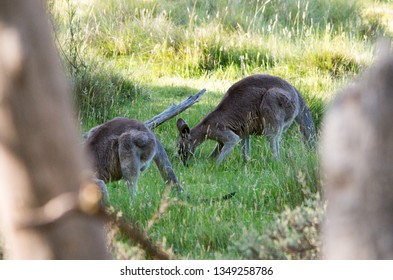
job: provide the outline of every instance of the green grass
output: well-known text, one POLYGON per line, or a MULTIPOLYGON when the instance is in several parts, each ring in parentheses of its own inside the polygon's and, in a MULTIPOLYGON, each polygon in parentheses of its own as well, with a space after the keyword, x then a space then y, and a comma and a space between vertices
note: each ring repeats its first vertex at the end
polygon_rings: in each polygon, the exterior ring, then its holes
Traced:
MULTIPOLYGON (((391 36, 393 31, 392 6, 388 1, 351 1, 337 0, 297 1, 293 0, 265 1, 238 1, 230 0, 208 1, 157 1, 153 0, 125 1, 70 1, 49 1, 49 7, 57 41, 67 74, 74 85, 75 100, 82 129, 87 129, 119 115, 144 121, 203 88, 208 88, 201 101, 180 115, 193 126, 217 105, 230 85, 245 76, 256 73, 267 73, 280 76, 296 86, 303 94, 319 131, 325 110, 334 93, 371 63, 375 37, 382 35, 391 36)), ((220 167, 207 158, 215 144, 207 141, 198 150, 189 167, 183 167, 176 155, 177 132, 176 120, 172 119, 154 130, 165 147, 179 180, 192 198, 190 202, 178 201, 175 194, 171 194, 164 212, 149 229, 149 223, 159 207, 166 188, 155 167, 151 166, 140 178, 137 200, 131 202, 124 181, 109 184, 111 204, 146 230, 152 239, 173 250, 176 258, 206 259, 223 258, 243 258, 234 244, 244 243, 244 232, 255 231, 262 236, 274 225, 278 214, 287 209, 293 209, 320 191, 319 165, 317 153, 304 148, 296 124, 291 128, 281 141, 281 160, 274 159, 264 137, 252 137, 252 158, 250 162, 242 162, 239 146, 220 167), (218 197, 233 191, 237 194, 229 201, 199 202, 201 198, 218 197)), ((114 243, 119 249, 116 258, 133 258, 132 247, 124 237, 114 236, 114 243)))

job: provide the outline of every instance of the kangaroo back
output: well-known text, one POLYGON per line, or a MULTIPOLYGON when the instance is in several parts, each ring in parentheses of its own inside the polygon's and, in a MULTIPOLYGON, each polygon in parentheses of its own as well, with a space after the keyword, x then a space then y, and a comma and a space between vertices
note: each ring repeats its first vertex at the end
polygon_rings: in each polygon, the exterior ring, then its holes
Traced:
POLYGON ((144 124, 136 120, 118 117, 90 130, 87 135, 86 146, 91 155, 97 179, 103 180, 103 183, 125 179, 128 187, 134 197, 136 194, 137 183, 140 172, 146 170, 153 159, 156 164, 162 177, 166 183, 174 187, 181 193, 182 189, 176 177, 164 148, 153 132, 144 124))
POLYGON ((299 124, 301 132, 303 136, 304 141, 308 144, 310 148, 314 148, 316 143, 316 132, 314 123, 309 109, 300 93, 297 91, 298 95, 299 105, 299 112, 295 119, 295 121, 299 124))

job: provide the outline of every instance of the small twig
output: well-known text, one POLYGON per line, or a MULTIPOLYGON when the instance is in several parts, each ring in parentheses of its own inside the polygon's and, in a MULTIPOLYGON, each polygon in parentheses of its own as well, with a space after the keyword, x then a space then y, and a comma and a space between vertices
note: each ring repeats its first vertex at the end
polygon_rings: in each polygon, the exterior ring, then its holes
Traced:
POLYGON ((106 220, 106 221, 114 224, 118 227, 119 231, 129 237, 140 245, 140 246, 152 259, 163 260, 170 260, 170 255, 161 248, 158 244, 154 244, 149 238, 145 232, 138 227, 135 223, 131 221, 127 221, 122 217, 119 216, 117 211, 111 211, 108 209, 104 209, 102 207, 98 214, 106 220))

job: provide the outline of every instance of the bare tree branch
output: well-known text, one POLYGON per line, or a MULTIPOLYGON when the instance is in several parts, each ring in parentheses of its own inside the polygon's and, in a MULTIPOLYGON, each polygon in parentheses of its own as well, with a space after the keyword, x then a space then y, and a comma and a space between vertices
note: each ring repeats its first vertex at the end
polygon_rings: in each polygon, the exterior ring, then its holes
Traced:
POLYGON ((117 227, 119 231, 134 241, 138 243, 143 250, 153 259, 160 260, 170 260, 170 254, 164 251, 159 245, 154 243, 143 230, 138 227, 134 221, 127 220, 119 215, 119 212, 110 210, 105 208, 100 208, 99 215, 104 218, 107 222, 112 224, 117 227))
POLYGON ((178 104, 173 104, 167 109, 161 113, 152 118, 145 122, 146 125, 151 129, 153 129, 157 127, 166 121, 170 119, 184 111, 200 100, 200 99, 204 93, 205 93, 206 89, 203 89, 196 94, 185 99, 181 102, 178 104))

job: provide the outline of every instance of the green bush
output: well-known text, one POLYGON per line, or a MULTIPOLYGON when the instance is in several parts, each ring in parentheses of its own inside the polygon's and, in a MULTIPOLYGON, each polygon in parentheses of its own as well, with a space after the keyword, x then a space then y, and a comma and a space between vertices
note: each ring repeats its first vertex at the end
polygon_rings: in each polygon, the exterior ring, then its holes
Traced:
POLYGON ((274 221, 262 235, 254 230, 245 231, 242 239, 235 243, 234 246, 239 253, 246 259, 267 259, 312 260, 321 258, 321 238, 320 231, 325 209, 325 204, 320 198, 318 193, 311 198, 306 200, 302 205, 297 207, 292 210, 288 208, 279 214, 275 215, 274 221))

